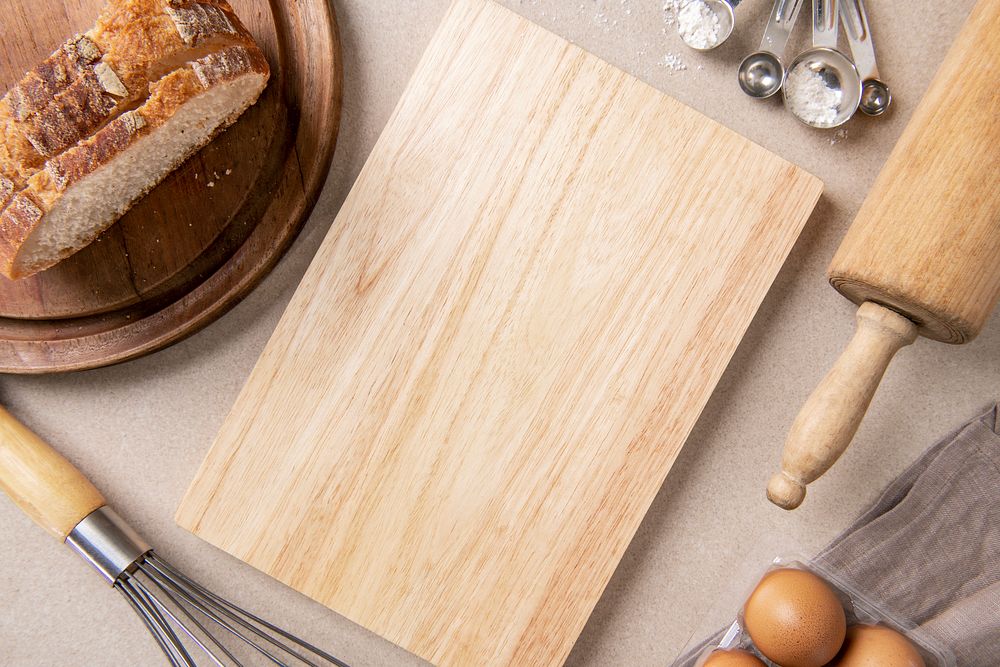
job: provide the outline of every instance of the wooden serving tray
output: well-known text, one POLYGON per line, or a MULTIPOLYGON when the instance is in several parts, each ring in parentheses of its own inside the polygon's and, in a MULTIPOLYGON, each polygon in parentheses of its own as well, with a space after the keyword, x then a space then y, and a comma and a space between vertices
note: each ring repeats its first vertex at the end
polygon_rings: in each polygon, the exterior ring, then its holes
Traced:
MULTIPOLYGON (((328 0, 231 0, 231 4, 263 49, 271 66, 271 81, 259 101, 230 128, 180 167, 89 247, 51 269, 19 282, 0 277, 0 372, 37 373, 85 369, 124 361, 159 349, 197 331, 231 308, 266 275, 290 245, 314 204, 327 175, 338 132, 341 103, 342 60, 334 12, 328 0)), ((32 65, 49 54, 70 35, 90 28, 103 5, 103 0, 9 0, 0 27, 0 89, 5 90, 32 65)))
POLYGON ((563 662, 818 198, 823 185, 803 170, 510 11, 485 0, 455 0, 178 511, 180 525, 436 665, 546 667, 563 662))

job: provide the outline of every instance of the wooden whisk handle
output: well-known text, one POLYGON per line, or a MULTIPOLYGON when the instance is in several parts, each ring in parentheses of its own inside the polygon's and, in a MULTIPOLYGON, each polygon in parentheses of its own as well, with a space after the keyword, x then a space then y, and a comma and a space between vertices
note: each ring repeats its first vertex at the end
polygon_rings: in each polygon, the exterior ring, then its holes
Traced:
POLYGON ((0 406, 0 488, 27 514, 39 525, 62 542, 78 523, 90 513, 106 504, 104 497, 80 471, 29 429, 0 406))
POLYGON ((913 322, 891 310, 872 302, 866 302, 858 309, 856 333, 846 349, 803 406, 792 426, 785 444, 780 471, 768 483, 767 495, 772 502, 786 509, 795 509, 803 501, 807 485, 825 473, 843 453, 851 442, 889 363, 898 350, 912 343, 917 335, 917 327, 913 322))

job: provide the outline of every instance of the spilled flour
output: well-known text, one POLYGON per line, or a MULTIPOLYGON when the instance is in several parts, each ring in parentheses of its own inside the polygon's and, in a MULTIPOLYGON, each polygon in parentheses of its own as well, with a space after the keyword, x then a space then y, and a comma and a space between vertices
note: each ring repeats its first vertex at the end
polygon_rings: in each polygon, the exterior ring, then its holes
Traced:
POLYGON ((680 11, 685 3, 685 0, 665 0, 662 8, 664 15, 664 21, 666 25, 670 26, 675 24, 680 11))
POLYGON ((668 69, 675 71, 682 71, 687 69, 687 64, 675 53, 669 52, 665 55, 661 64, 668 69))
POLYGON ((842 141, 846 140, 848 137, 848 128, 842 127, 836 131, 836 132, 829 140, 830 146, 835 145, 842 141))
MULTIPOLYGON (((705 65, 687 61, 687 52, 676 47, 676 34, 689 46, 699 49, 711 48, 721 41, 723 23, 705 0, 657 0, 648 10, 662 10, 662 28, 656 31, 657 35, 650 35, 647 10, 639 7, 647 4, 645 0, 578 0, 568 4, 571 13, 575 7, 577 16, 589 16, 592 24, 605 33, 625 35, 634 47, 634 61, 639 74, 648 77, 654 76, 652 66, 677 75, 689 69, 703 70, 705 65)), ((539 15, 546 16, 543 5, 566 7, 555 0, 516 0, 521 4, 532 6, 539 15)), ((554 12, 548 15, 556 17, 554 12)))
POLYGON ((807 67, 799 66, 789 71, 784 85, 786 100, 790 110, 802 120, 812 125, 823 126, 831 126, 837 119, 839 106, 843 98, 843 92, 839 89, 828 86, 823 76, 807 67))

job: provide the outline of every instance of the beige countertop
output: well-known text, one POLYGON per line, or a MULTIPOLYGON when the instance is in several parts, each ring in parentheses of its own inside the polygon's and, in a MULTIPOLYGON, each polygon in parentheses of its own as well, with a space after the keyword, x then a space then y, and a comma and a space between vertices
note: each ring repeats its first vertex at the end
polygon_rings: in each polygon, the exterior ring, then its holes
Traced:
MULTIPOLYGON (((894 112, 882 119, 855 118, 840 134, 812 130, 797 123, 776 103, 750 101, 737 88, 734 69, 759 40, 771 0, 743 0, 734 37, 715 53, 699 54, 687 49, 664 19, 663 0, 500 0, 514 9, 820 176, 827 186, 823 197, 577 643, 569 665, 666 665, 693 639, 725 622, 754 574, 779 552, 813 553, 836 534, 936 438, 1000 397, 1000 325, 995 318, 976 342, 958 348, 923 340, 899 354, 851 450, 812 490, 802 510, 788 514, 766 503, 762 490, 777 461, 785 433, 805 397, 834 360, 852 332, 854 308, 825 284, 824 269, 944 53, 973 5, 973 0, 869 0, 882 73, 896 96, 894 112), (666 67, 669 53, 680 57, 687 69, 666 67)), ((177 504, 363 163, 448 4, 448 0, 335 0, 345 51, 345 118, 332 172, 319 203, 296 244, 268 279, 238 307, 201 333, 160 353, 112 368, 61 376, 0 378, 0 401, 82 468, 157 550, 213 589, 303 635, 355 665, 419 665, 421 661, 181 530, 171 520, 177 504)), ((159 665, 156 646, 126 604, 68 550, 56 544, 6 501, 0 501, 0 665, 159 665)))

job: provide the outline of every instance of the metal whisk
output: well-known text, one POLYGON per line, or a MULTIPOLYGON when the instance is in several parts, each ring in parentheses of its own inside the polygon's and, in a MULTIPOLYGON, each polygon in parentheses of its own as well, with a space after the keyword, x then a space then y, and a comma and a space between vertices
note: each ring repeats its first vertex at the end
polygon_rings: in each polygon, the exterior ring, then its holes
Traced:
POLYGON ((195 667, 200 664, 224 666, 251 664, 249 660, 275 665, 348 666, 338 659, 212 593, 166 562, 108 506, 100 492, 71 463, 0 407, 0 487, 33 520, 84 558, 130 603, 154 637, 170 664, 176 667, 195 667))

